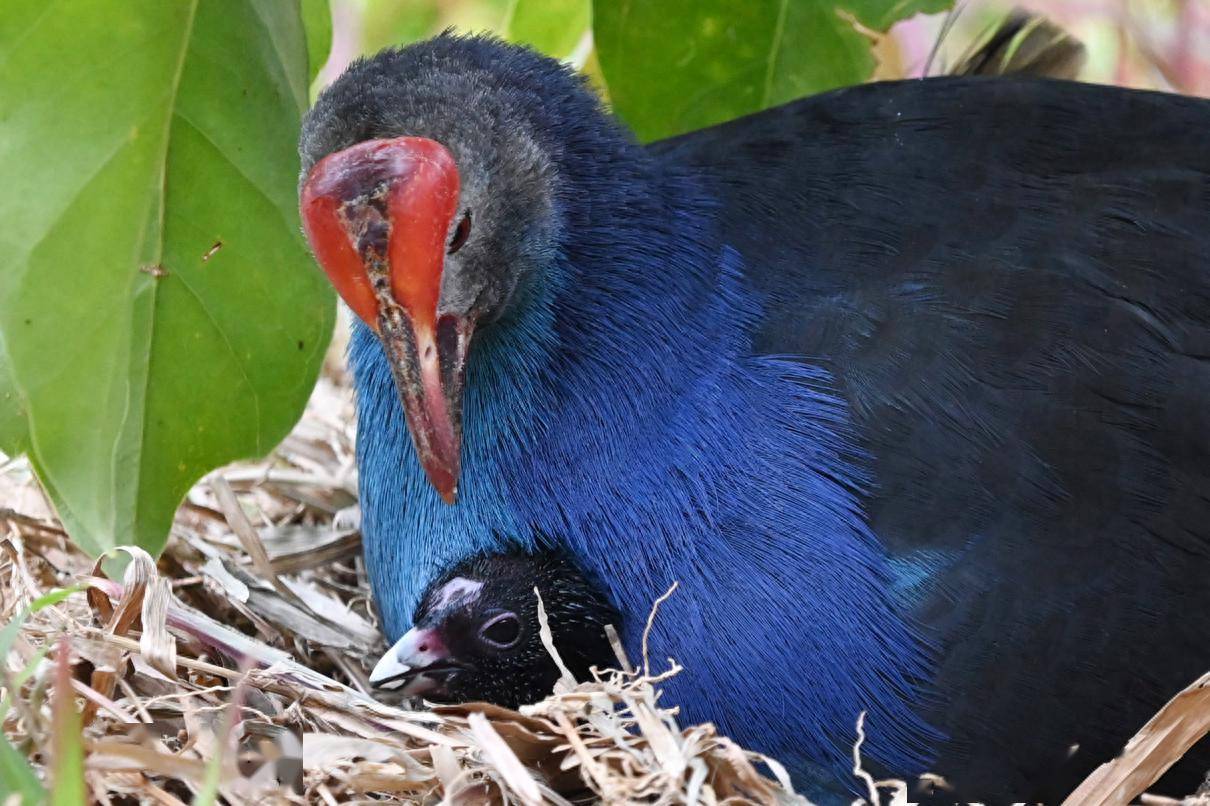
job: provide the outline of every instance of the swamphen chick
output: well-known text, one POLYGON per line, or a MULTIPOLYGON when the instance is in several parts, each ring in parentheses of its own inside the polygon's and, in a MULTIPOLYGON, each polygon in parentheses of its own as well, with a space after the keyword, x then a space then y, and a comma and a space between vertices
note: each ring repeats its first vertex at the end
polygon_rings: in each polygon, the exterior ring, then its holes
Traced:
POLYGON ((518 552, 476 556, 461 562, 433 582, 422 596, 410 629, 381 660, 370 675, 374 685, 437 702, 486 701, 512 708, 539 700, 550 694, 561 672, 541 640, 537 593, 541 596, 554 647, 577 680, 588 680, 593 666, 603 669, 616 666, 616 659, 604 626, 620 627, 620 615, 567 557, 547 550, 531 556, 518 552))
POLYGON ((450 566, 474 555, 559 541, 628 618, 622 639, 637 658, 642 617, 674 579, 681 583, 654 626, 652 649, 690 669, 667 685, 688 720, 712 720, 739 741, 784 760, 820 801, 846 784, 857 713, 868 711, 866 757, 901 775, 930 769, 948 776, 962 796, 1056 800, 1092 765, 1112 755, 1157 706, 1210 665, 1210 360, 1210 103, 1175 96, 1036 79, 952 78, 865 85, 823 95, 645 147, 604 111, 587 85, 553 60, 488 39, 446 36, 357 63, 323 94, 303 124, 301 206, 315 255, 359 318, 350 351, 359 419, 358 453, 366 565, 389 640, 405 635, 422 592, 450 566))

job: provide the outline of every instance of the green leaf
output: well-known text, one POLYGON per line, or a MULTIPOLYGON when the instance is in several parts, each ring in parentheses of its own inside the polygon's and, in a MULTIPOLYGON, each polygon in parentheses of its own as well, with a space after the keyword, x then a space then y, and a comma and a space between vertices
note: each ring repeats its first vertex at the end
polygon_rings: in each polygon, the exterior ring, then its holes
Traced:
POLYGON ((192 806, 214 806, 218 801, 219 790, 221 785, 225 751, 225 745, 221 743, 214 749, 214 754, 206 763, 202 784, 192 802, 192 806))
POLYGON ((854 17, 862 26, 880 32, 885 32, 895 23, 919 13, 935 13, 947 10, 954 5, 953 0, 835 0, 831 5, 854 17))
POLYGON ((17 387, 11 371, 2 332, 0 332, 0 451, 11 456, 25 453, 28 449, 28 434, 25 425, 26 402, 17 387))
POLYGON ((37 0, 6 0, 0 19, 0 86, 6 87, 0 122, 0 378, 17 405, 0 410, 0 445, 25 447, 63 522, 79 545, 96 554, 116 544, 136 543, 154 552, 163 545, 175 508, 192 483, 213 466, 270 450, 296 421, 313 385, 333 326, 332 292, 309 258, 299 228, 296 203, 298 122, 307 98, 308 55, 297 5, 265 0, 95 0, 65 9, 37 0))
POLYGON ((876 66, 869 40, 855 24, 883 31, 894 22, 918 12, 935 12, 952 5, 952 0, 746 0, 668 0, 659 3, 609 0, 593 3, 594 38, 614 109, 645 142, 708 126, 818 92, 867 80, 876 66))
POLYGON ((329 57, 332 43, 332 20, 329 0, 300 0, 300 10, 305 33, 308 58, 308 80, 313 81, 329 57))
POLYGON ((431 35, 442 28, 442 11, 434 0, 366 0, 361 21, 362 32, 361 53, 373 53, 387 46, 405 45, 431 35))
POLYGON ((6 658, 30 613, 31 609, 27 607, 11 619, 0 631, 0 663, 4 663, 6 658))
POLYGON ((53 721, 51 791, 50 803, 54 806, 84 806, 87 802, 87 793, 84 778, 84 757, 81 715, 75 706, 75 694, 71 684, 70 646, 65 638, 61 638, 57 647, 56 657, 55 687, 53 697, 53 721))
POLYGON ((545 54, 561 59, 570 56, 588 31, 591 23, 591 0, 510 0, 502 30, 503 35, 511 41, 527 45, 545 54))
POLYGON ((45 791, 25 756, 15 749, 4 735, 0 733, 0 800, 6 801, 12 795, 16 794, 20 796, 19 802, 28 806, 42 803, 45 799, 45 791))
POLYGON ((88 586, 84 584, 78 584, 64 588, 55 588, 43 594, 32 601, 29 606, 29 612, 36 613, 44 609, 58 604, 74 594, 82 592, 86 590, 88 586))

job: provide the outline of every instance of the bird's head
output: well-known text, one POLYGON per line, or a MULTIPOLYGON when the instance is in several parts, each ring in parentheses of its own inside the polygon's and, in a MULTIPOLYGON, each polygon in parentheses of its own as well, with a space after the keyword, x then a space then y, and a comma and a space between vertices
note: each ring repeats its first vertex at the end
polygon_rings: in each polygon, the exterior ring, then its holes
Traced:
POLYGON ((562 555, 551 553, 532 555, 512 553, 479 556, 458 564, 428 587, 414 616, 414 627, 390 648, 374 668, 370 680, 373 685, 438 702, 486 701, 513 708, 548 696, 560 672, 541 641, 536 590, 541 594, 554 644, 562 660, 579 679, 587 676, 589 668, 613 666, 615 657, 604 628, 607 623, 619 626, 618 614, 599 591, 562 555))
POLYGON ((315 256, 346 303, 379 337, 389 360, 419 460, 433 486, 448 504, 455 500, 460 473, 462 395, 469 351, 476 332, 513 312, 532 279, 541 276, 554 255, 559 228, 556 177, 549 138, 543 142, 542 103, 560 103, 559 92, 583 105, 586 89, 559 64, 530 52, 487 39, 444 36, 400 50, 390 50, 355 64, 323 92, 303 123, 300 145, 302 164, 300 203, 303 225, 315 256))

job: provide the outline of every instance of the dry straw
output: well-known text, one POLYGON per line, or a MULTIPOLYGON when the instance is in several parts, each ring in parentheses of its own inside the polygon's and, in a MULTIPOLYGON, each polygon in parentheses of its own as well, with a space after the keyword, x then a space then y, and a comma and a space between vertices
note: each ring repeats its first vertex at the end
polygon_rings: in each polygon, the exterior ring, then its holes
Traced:
MULTIPOLYGON (((85 783, 90 799, 104 804, 131 798, 150 803, 326 803, 391 800, 420 803, 801 803, 781 765, 738 746, 708 725, 683 726, 659 697, 660 684, 671 675, 693 673, 646 657, 635 670, 618 649, 620 671, 603 671, 587 682, 564 676, 549 699, 516 712, 483 704, 422 710, 378 702, 369 695, 365 667, 382 650, 359 557, 349 394, 338 372, 327 373, 302 422, 270 460, 227 468, 198 484, 182 507, 165 554, 156 562, 140 549, 124 550, 125 569, 119 582, 70 545, 21 460, 0 467, 0 565, 3 623, 23 619, 19 630, 9 630, 2 682, 11 704, 3 718, 4 733, 52 787, 57 755, 66 758, 74 737, 56 736, 55 705, 72 704, 81 712, 85 783), (48 597, 48 593, 74 584, 78 593, 48 597)), ((1067 802, 1074 804, 1128 803, 1210 728, 1209 677, 1180 695, 1135 738, 1124 755, 1096 772, 1067 802)), ((854 773, 869 802, 903 803, 909 789, 901 782, 876 782, 860 768, 860 743, 854 749, 854 773)))

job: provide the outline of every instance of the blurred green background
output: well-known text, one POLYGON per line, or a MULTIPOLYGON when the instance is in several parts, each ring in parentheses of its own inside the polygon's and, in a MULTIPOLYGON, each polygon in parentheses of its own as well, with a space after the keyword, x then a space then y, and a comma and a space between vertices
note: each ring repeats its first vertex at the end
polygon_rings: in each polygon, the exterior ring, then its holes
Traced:
MULTIPOLYGON (((943 73, 978 36, 1015 7, 1045 15, 1085 43, 1089 55, 1081 80, 1210 96, 1210 0, 969 0, 959 4, 952 26, 935 54, 933 49, 950 14, 922 14, 896 24, 887 37, 880 37, 876 51, 879 61, 877 78, 920 76, 928 65, 930 74, 943 73)), ((392 44, 404 44, 430 36, 450 26, 463 31, 492 31, 539 47, 593 73, 597 71, 592 43, 590 2, 582 0, 331 0, 334 23, 332 54, 319 79, 319 86, 328 83, 354 58, 392 44)))

